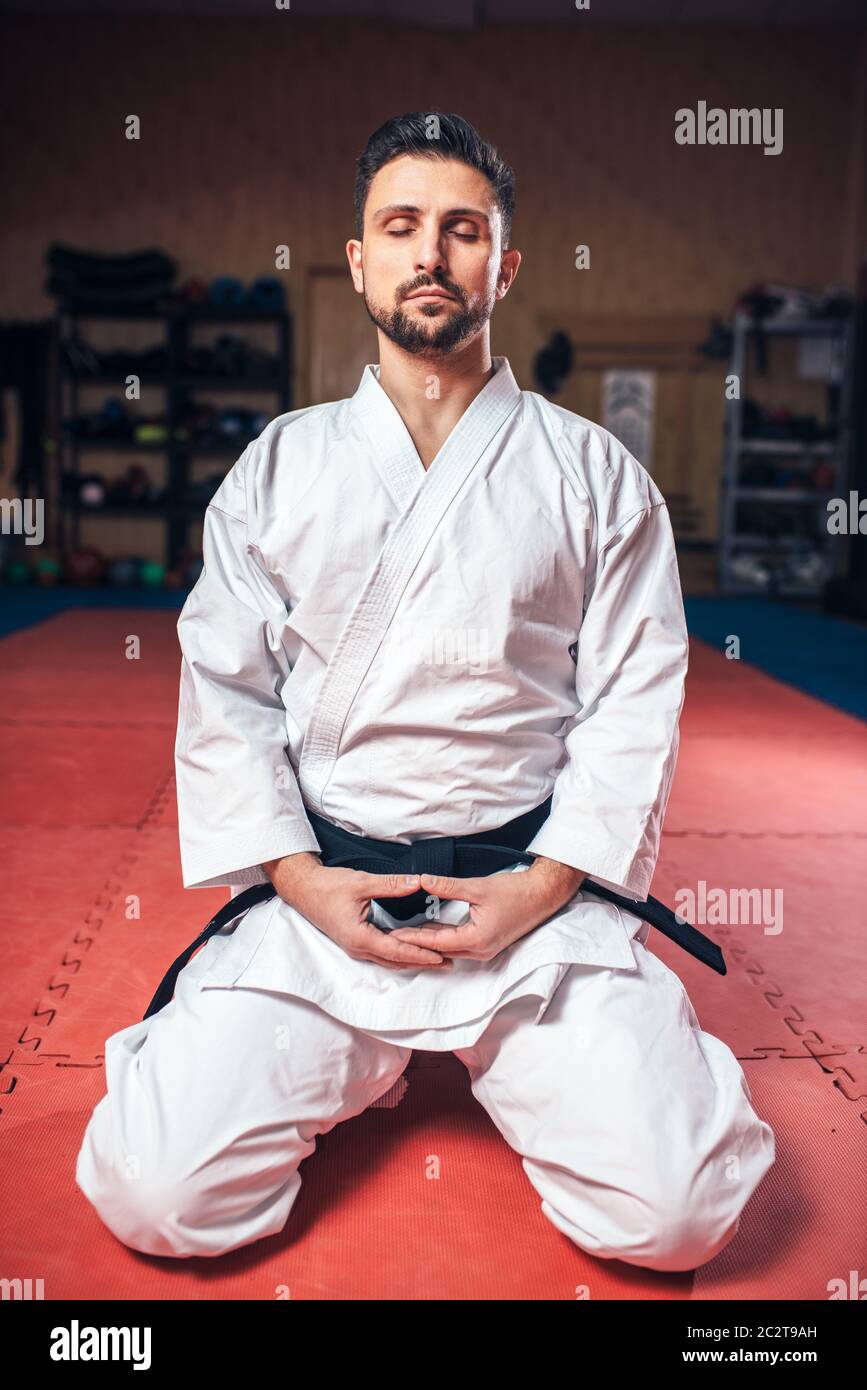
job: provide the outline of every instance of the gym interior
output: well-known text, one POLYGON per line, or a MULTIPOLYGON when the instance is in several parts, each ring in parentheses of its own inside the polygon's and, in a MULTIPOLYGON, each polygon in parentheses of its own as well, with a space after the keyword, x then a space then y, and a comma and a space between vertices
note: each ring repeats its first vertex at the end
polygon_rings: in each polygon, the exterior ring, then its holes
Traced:
POLYGON ((23 1295, 54 1300, 269 1300, 285 1285, 300 1300, 561 1300, 669 1302, 863 1299, 867 1137, 866 954, 862 889, 867 749, 867 32, 856 0, 559 3, 555 0, 286 0, 4 0, 2 17, 4 213, 0 225, 0 689, 3 986, 0 998, 0 1147, 5 1195, 0 1275, 23 1295), (544 1220, 516 1155, 473 1099, 465 1072, 449 1054, 417 1052, 395 1091, 319 1139, 283 1234, 210 1262, 149 1259, 122 1246, 75 1188, 74 1160, 87 1119, 105 1088, 104 1039, 140 1017, 166 966, 228 898, 225 887, 185 892, 179 868, 173 756, 179 678, 178 614, 201 573, 203 512, 230 467, 275 416, 352 395, 377 346, 373 327, 350 283, 344 247, 353 230, 353 167, 367 134, 393 114, 425 109, 460 112, 500 148, 518 175, 514 243, 524 255, 520 277, 492 318, 492 351, 506 356, 520 386, 609 429, 646 468, 666 499, 675 536, 691 646, 681 745, 652 893, 667 904, 690 887, 728 967, 716 975, 653 932, 651 948, 682 977, 704 1028, 731 1047, 777 1140, 777 1163, 746 1208, 738 1239, 697 1271, 665 1274, 592 1259, 544 1220), (433 1202, 417 1156, 445 1151, 455 1166, 433 1202))

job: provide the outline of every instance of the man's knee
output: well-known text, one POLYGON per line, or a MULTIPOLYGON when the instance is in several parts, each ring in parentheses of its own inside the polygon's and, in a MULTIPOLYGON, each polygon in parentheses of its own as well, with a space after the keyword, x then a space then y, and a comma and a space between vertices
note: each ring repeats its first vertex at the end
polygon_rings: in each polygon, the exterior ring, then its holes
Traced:
POLYGON ((625 1230, 621 1259, 662 1272, 686 1272, 696 1269, 714 1258, 736 1234, 740 1223, 740 1216, 722 1218, 699 1211, 663 1209, 655 1209, 635 1231, 625 1230))
POLYGON ((580 1201, 573 1205, 564 1191, 561 1180, 555 1202, 549 1193, 542 1202, 542 1210, 555 1225, 589 1253, 601 1258, 613 1258, 642 1267, 667 1272, 680 1272, 695 1269, 716 1256, 735 1235, 739 1227, 740 1211, 723 1202, 710 1206, 696 1194, 670 1188, 664 1193, 611 1193, 607 1199, 596 1185, 591 1196, 580 1184, 580 1201))
POLYGON ((91 1204, 102 1222, 115 1237, 130 1248, 149 1255, 183 1256, 201 1253, 179 1238, 178 1218, 183 1194, 175 1187, 165 1182, 152 1183, 139 1177, 119 1174, 110 1164, 91 1163, 81 1151, 76 1167, 76 1184, 91 1204))
POLYGON ((110 1232, 125 1245, 141 1253, 168 1257, 217 1256, 282 1230, 301 1183, 296 1166, 283 1172, 280 1190, 269 1193, 267 1201, 252 1181, 247 1193, 240 1173, 231 1181, 224 1175, 221 1186, 207 1180, 205 1174, 175 1173, 163 1155, 159 1162, 131 1163, 121 1172, 109 1153, 102 1152, 89 1129, 78 1155, 75 1176, 77 1184, 110 1232))

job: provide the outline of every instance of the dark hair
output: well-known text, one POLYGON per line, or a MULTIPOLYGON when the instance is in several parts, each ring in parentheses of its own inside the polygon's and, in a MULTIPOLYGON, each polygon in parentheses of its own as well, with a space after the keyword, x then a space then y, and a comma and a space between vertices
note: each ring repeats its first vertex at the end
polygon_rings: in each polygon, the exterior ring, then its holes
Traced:
POLYGON ((515 178, 512 170, 499 155, 495 147, 483 140, 469 122, 454 113, 430 112, 413 112, 389 119, 369 137, 365 149, 356 164, 355 205, 356 238, 362 240, 364 209, 371 181, 381 167, 401 155, 410 154, 443 159, 456 159, 478 170, 490 181, 502 219, 502 248, 508 250, 515 203, 515 178), (428 134, 432 121, 438 122, 438 135, 434 137, 428 134))

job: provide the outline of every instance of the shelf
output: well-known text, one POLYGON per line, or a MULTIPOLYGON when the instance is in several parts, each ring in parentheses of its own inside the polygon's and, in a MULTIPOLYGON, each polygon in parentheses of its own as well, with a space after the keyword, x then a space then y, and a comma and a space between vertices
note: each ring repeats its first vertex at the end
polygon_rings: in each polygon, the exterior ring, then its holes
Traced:
POLYGON ((769 536, 745 532, 735 532, 730 535, 730 543, 733 547, 740 546, 757 551, 764 549, 773 550, 794 550, 805 549, 810 543, 810 538, 802 536, 769 536))
POLYGON ((750 596, 766 598, 812 598, 821 599, 826 581, 819 585, 801 586, 795 586, 771 582, 768 586, 749 585, 739 581, 729 580, 726 586, 726 593, 735 596, 750 596))
POLYGON ((63 355, 56 378, 54 418, 62 422, 53 464, 57 479, 56 497, 62 497, 64 472, 80 476, 98 468, 104 456, 114 454, 119 467, 136 460, 147 469, 157 457, 167 487, 166 502, 154 505, 89 507, 70 494, 57 506, 62 554, 77 545, 82 517, 159 521, 164 529, 164 561, 170 570, 190 543, 189 528, 201 521, 218 482, 207 499, 187 501, 188 491, 197 486, 195 463, 201 460, 201 469, 222 476, 260 432, 243 430, 242 435, 197 437, 207 417, 187 413, 187 404, 198 394, 219 393, 212 418, 225 404, 261 415, 266 422, 292 411, 292 334, 294 321, 288 306, 265 312, 245 306, 220 306, 174 302, 167 296, 147 305, 63 304, 55 310, 60 344, 79 334, 86 341, 97 334, 86 321, 158 325, 161 342, 150 348, 105 348, 105 368, 92 374, 82 369, 88 359, 63 355), (134 437, 88 437, 67 432, 74 421, 87 417, 85 392, 93 386, 118 393, 131 372, 139 376, 145 388, 163 390, 165 438, 138 442, 134 437), (232 375, 209 369, 209 356, 199 351, 193 331, 196 324, 236 326, 242 338, 244 325, 268 327, 274 344, 264 351, 249 337, 250 354, 233 359, 214 359, 214 363, 247 368, 232 375), (150 372, 147 365, 110 366, 128 356, 134 358, 140 353, 153 363, 150 372))
MULTIPOLYGON (((154 376, 140 375, 142 388, 166 388, 176 387, 195 390, 218 390, 247 391, 259 393, 272 391, 283 392, 284 385, 275 374, 259 378, 253 377, 197 376, 193 374, 173 376, 164 373, 154 376)), ((67 368, 63 370, 63 376, 81 386, 123 386, 129 374, 141 375, 138 370, 132 368, 115 373, 85 374, 71 371, 67 368)))
POLYGON ((791 454, 832 454, 835 448, 834 441, 818 441, 814 443, 808 443, 804 441, 764 440, 741 438, 735 442, 735 451, 741 453, 793 455, 791 454))
POLYGON ((108 503, 100 506, 92 506, 82 503, 79 499, 67 497, 61 500, 61 506, 64 511, 76 513, 79 517, 122 519, 162 519, 169 516, 190 519, 202 519, 210 500, 201 502, 177 503, 165 502, 148 505, 125 505, 108 503))
POLYGON ((737 485, 730 490, 733 497, 776 502, 787 502, 808 503, 813 501, 822 502, 838 495, 835 490, 815 490, 753 487, 737 485))
MULTIPOLYGON (((755 318, 739 310, 733 317, 730 372, 740 380, 740 397, 727 401, 720 494, 719 584, 721 593, 762 593, 784 596, 820 596, 829 579, 807 584, 789 584, 776 575, 767 589, 738 581, 731 570, 735 559, 751 550, 762 555, 803 549, 830 557, 831 538, 819 524, 830 500, 845 493, 849 459, 853 384, 853 350, 854 320, 851 312, 832 317, 779 320, 755 318), (832 338, 837 345, 838 375, 824 383, 828 413, 817 424, 817 439, 740 435, 745 422, 744 401, 749 397, 748 380, 753 370, 749 345, 759 331, 768 336, 767 352, 775 338, 832 338), (790 466, 795 487, 752 486, 740 481, 742 473, 757 475, 745 460, 762 458, 769 464, 790 466), (759 535, 737 526, 763 525, 762 511, 769 520, 786 517, 810 519, 817 534, 759 535), (810 463, 822 459, 825 487, 810 487, 810 463), (756 503, 758 514, 747 518, 739 508, 756 503)), ((796 381, 787 368, 785 379, 794 385, 796 381)), ((766 478, 774 480, 775 470, 766 468, 766 478)))
POLYGON ((285 321, 289 316, 288 307, 278 311, 263 312, 245 307, 171 304, 164 302, 158 305, 138 307, 134 305, 127 307, 97 305, 91 306, 84 305, 58 304, 58 313, 76 319, 147 321, 170 320, 184 322, 225 323, 273 323, 285 321))
MULTIPOLYGON (((131 367, 127 370, 93 374, 77 372, 69 368, 67 364, 62 364, 61 373, 64 378, 81 386, 125 386, 126 377, 131 374, 139 375, 139 369, 131 367)), ((148 375, 146 379, 142 378, 142 385, 149 387, 165 387, 171 384, 171 378, 165 372, 157 375, 148 375)))
POLYGON ((780 320, 771 318, 757 319, 743 313, 737 313, 734 317, 735 327, 740 326, 747 332, 759 331, 768 335, 820 337, 836 336, 845 333, 850 321, 849 316, 827 319, 802 319, 780 320))
POLYGON ((192 390, 248 390, 252 392, 283 391, 283 384, 273 374, 259 378, 247 376, 234 378, 217 376, 200 376, 189 374, 176 377, 176 385, 192 390))
POLYGON ((216 323, 274 323, 284 321, 288 316, 288 309, 276 311, 264 312, 243 307, 219 306, 203 305, 190 308, 178 307, 169 311, 168 317, 189 322, 216 323))
POLYGON ((240 436, 236 439, 223 442, 206 443, 194 442, 188 443, 180 442, 178 447, 182 449, 187 454, 210 455, 222 456, 226 455, 238 457, 249 444, 259 436, 253 435, 248 438, 240 436))
POLYGON ((171 444, 179 444, 184 441, 144 442, 138 443, 133 440, 125 439, 110 440, 80 439, 73 436, 66 436, 65 442, 79 450, 84 450, 101 452, 136 451, 159 453, 167 452, 171 444))
POLYGON ((58 301, 56 313, 60 316, 81 319, 98 319, 120 321, 161 321, 168 317, 167 311, 154 305, 105 306, 107 305, 79 306, 58 301))
POLYGON ((148 518, 161 518, 167 515, 172 509, 167 502, 148 504, 132 504, 128 505, 109 503, 98 506, 91 506, 76 498, 67 497, 61 499, 61 506, 64 511, 74 512, 81 516, 135 519, 148 518))

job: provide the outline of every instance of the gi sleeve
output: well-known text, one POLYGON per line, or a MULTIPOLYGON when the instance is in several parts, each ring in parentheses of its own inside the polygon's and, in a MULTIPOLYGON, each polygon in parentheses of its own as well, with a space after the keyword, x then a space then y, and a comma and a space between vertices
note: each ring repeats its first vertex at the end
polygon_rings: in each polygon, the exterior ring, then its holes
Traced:
POLYGON ((204 567, 181 612, 177 627, 182 656, 175 755, 180 850, 184 887, 237 886, 268 882, 262 862, 300 851, 320 852, 286 749, 288 739, 281 691, 291 669, 281 638, 288 609, 247 530, 244 469, 250 457, 249 447, 228 474, 206 511, 203 538, 204 567))
POLYGON ((565 738, 567 760, 556 776, 550 815, 527 848, 529 852, 567 863, 602 885, 635 899, 647 898, 658 855, 663 822, 679 750, 679 722, 688 663, 688 638, 673 535, 666 502, 660 501, 643 507, 601 537, 591 589, 578 635, 575 677, 578 711, 565 738))

